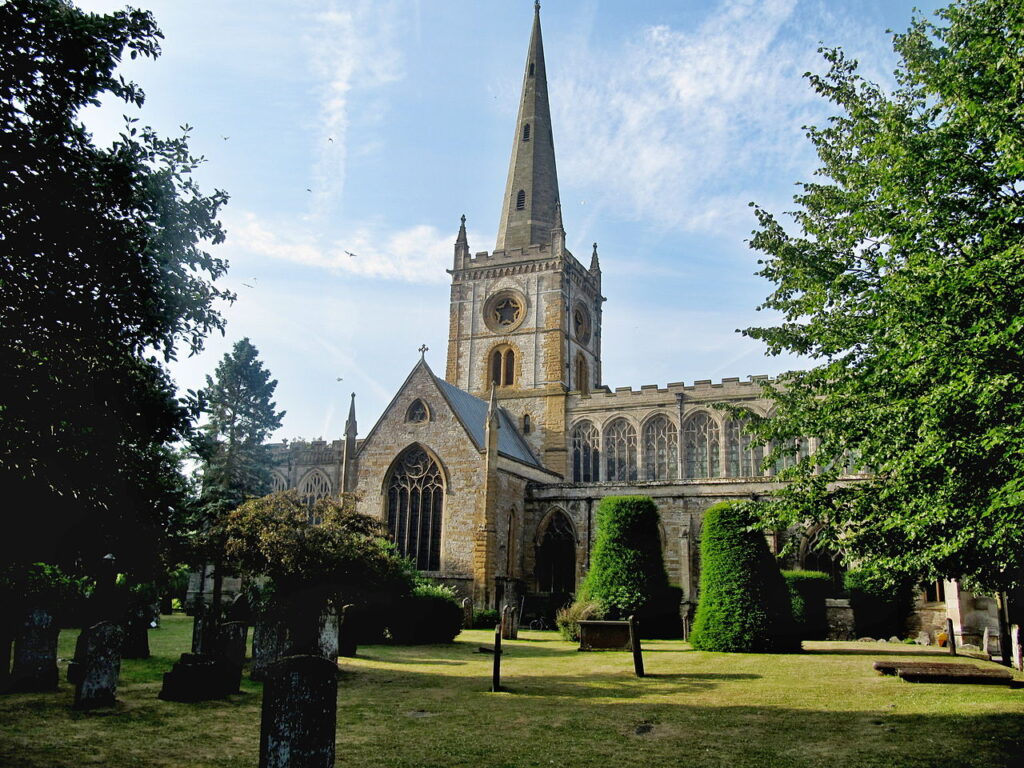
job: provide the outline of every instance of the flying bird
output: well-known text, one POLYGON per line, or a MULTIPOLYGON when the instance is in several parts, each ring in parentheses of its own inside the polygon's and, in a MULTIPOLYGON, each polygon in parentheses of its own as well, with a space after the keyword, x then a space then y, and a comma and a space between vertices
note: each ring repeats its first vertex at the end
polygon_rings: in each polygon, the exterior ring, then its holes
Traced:
POLYGON ((333 143, 333 137, 328 137, 328 141, 332 143, 333 143))
POLYGON ((345 252, 348 256, 352 257, 356 257, 357 255, 351 252, 346 250, 345 252))

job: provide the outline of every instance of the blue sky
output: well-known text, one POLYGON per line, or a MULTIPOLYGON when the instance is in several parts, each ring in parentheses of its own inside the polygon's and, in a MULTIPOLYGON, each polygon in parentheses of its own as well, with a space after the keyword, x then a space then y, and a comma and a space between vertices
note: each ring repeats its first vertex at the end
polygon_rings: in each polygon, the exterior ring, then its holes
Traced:
MULTIPOLYGON (((204 354, 174 363, 172 372, 182 388, 197 388, 234 341, 248 335, 278 382, 277 404, 288 412, 276 438, 337 438, 342 431, 350 392, 356 392, 360 432, 366 434, 418 358, 421 343, 435 372, 444 372, 448 305, 448 275, 460 214, 466 214, 471 251, 493 249, 533 11, 531 0, 352 0, 338 1, 144 0, 139 5, 153 11, 166 37, 159 60, 126 62, 121 72, 143 86, 148 99, 138 118, 167 135, 190 123, 193 149, 208 159, 196 176, 204 189, 222 188, 232 196, 223 216, 229 239, 214 251, 232 262, 226 285, 238 293, 237 303, 225 308, 227 335, 209 338, 204 354)), ((816 162, 801 126, 822 123, 830 112, 801 76, 807 70, 824 71, 818 43, 843 46, 877 82, 889 83, 895 62, 887 29, 906 29, 914 3, 895 0, 729 0, 642 2, 550 0, 541 9, 563 213, 569 248, 586 264, 597 240, 604 277, 603 374, 611 387, 775 373, 802 365, 798 359, 765 357, 760 346, 734 330, 772 320, 754 309, 770 290, 745 242, 755 223, 747 203, 754 200, 778 212, 791 209, 795 181, 810 179, 816 162)), ((99 142, 109 141, 120 127, 125 106, 109 101, 86 116, 99 142)), ((93 0, 78 3, 87 10, 108 11, 122 4, 93 0)))

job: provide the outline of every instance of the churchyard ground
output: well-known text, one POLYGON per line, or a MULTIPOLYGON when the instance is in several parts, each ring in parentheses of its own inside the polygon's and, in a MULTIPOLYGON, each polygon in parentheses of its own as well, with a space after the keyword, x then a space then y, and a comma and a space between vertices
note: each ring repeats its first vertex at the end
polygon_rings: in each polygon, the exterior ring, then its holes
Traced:
MULTIPOLYGON (((721 654, 692 651, 683 641, 645 642, 646 679, 634 678, 629 653, 581 653, 551 632, 521 632, 519 640, 505 641, 502 693, 488 693, 492 658, 477 649, 494 638, 492 632, 464 631, 451 646, 363 646, 355 659, 341 659, 338 701, 337 762, 338 766, 488 766, 628 766, 815 767, 819 766, 985 768, 1024 766, 1024 687, 911 684, 874 673, 870 662, 900 654, 941 661, 950 659, 944 652, 904 645, 847 643, 807 643, 808 652, 790 655, 721 654)), ((123 661, 117 707, 93 712, 71 711, 73 689, 65 680, 66 661, 73 653, 76 631, 60 633, 61 687, 58 693, 0 696, 0 766, 23 768, 178 766, 254 767, 258 762, 261 684, 244 681, 242 694, 194 705, 157 700, 161 677, 190 642, 191 619, 174 615, 151 633, 152 659, 123 661)))

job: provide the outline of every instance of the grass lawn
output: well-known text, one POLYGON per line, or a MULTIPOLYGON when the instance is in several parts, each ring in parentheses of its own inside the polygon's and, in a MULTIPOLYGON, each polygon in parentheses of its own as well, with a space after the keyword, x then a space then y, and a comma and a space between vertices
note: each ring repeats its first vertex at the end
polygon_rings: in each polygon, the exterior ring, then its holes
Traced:
MULTIPOLYGON (((634 678, 629 653, 580 653, 552 632, 521 632, 519 641, 507 641, 502 673, 507 692, 489 693, 491 657, 475 651, 494 637, 490 631, 465 631, 453 645, 412 647, 365 646, 356 659, 342 659, 338 698, 338 766, 600 766, 720 766, 724 767, 919 766, 998 768, 1024 765, 1024 690, 998 686, 914 684, 875 674, 870 662, 900 654, 945 661, 946 653, 909 646, 851 643, 807 643, 808 653, 789 655, 749 655, 696 652, 680 641, 650 641, 645 644, 646 679, 634 678)), ((222 700, 188 705, 157 700, 161 677, 189 642, 192 620, 176 615, 151 632, 152 659, 124 662, 116 709, 90 713, 71 712, 73 692, 62 671, 59 693, 0 696, 0 765, 22 768, 180 766, 257 766, 261 685, 245 680, 242 693, 222 700)), ((61 633, 60 657, 71 657, 76 632, 61 633)))

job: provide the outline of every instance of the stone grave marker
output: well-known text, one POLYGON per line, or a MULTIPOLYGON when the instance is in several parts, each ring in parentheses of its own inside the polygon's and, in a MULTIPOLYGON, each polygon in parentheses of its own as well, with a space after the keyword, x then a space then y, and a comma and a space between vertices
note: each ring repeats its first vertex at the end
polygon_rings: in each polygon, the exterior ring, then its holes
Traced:
POLYGON ((68 677, 76 686, 73 708, 78 709, 90 709, 114 706, 121 661, 121 653, 125 632, 120 625, 105 620, 85 629, 78 638, 73 666, 69 666, 68 677))
POLYGON ((319 621, 318 647, 320 655, 336 664, 338 656, 339 640, 339 617, 334 608, 325 608, 320 616, 319 621))
POLYGON ((955 637, 953 623, 952 619, 947 618, 946 623, 947 645, 951 656, 957 656, 957 645, 955 637))
POLYGON ((243 667, 245 660, 248 627, 243 621, 230 621, 220 625, 219 652, 225 668, 225 687, 227 693, 239 693, 243 667))
POLYGON ((467 597, 462 600, 463 618, 463 627, 466 629, 472 629, 474 620, 473 611, 473 604, 471 599, 467 597))
POLYGON ((11 673, 11 686, 13 690, 21 692, 53 691, 58 687, 57 644, 59 629, 51 612, 47 608, 35 607, 27 612, 21 624, 18 628, 15 640, 13 666, 11 673))
POLYGON ((357 625, 356 610, 354 605, 349 604, 342 607, 339 618, 338 643, 338 655, 344 657, 354 657, 357 653, 357 625))
POLYGON ((279 617, 273 614, 263 614, 257 617, 253 632, 253 653, 250 674, 252 680, 264 680, 267 671, 270 666, 285 654, 288 641, 288 634, 286 625, 279 617))
POLYGON ((337 666, 321 656, 297 655, 282 658, 270 665, 266 673, 262 703, 259 768, 333 768, 335 759, 337 692, 337 666))
POLYGON ((1022 638, 1022 629, 1020 625, 1014 624, 1010 628, 1011 650, 1011 666, 1017 670, 1024 671, 1024 638, 1022 638))

